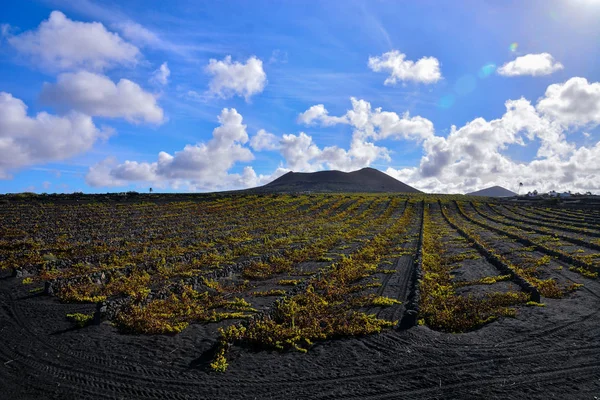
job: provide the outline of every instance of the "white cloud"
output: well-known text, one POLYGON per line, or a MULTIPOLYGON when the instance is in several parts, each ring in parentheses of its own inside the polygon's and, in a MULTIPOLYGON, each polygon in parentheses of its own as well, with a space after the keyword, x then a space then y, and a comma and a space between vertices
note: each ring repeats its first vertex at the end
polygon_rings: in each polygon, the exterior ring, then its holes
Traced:
POLYGON ((231 56, 226 56, 224 60, 220 61, 211 59, 205 69, 208 74, 213 75, 209 85, 209 92, 222 98, 230 98, 236 95, 243 97, 248 101, 251 96, 262 92, 267 83, 266 74, 263 69, 263 64, 261 60, 255 57, 250 57, 245 63, 235 62, 231 62, 231 56))
POLYGON ((550 53, 541 53, 539 54, 526 54, 528 55, 518 57, 514 60, 505 64, 497 69, 498 74, 509 77, 526 75, 533 76, 544 76, 563 69, 564 67, 561 63, 556 61, 550 53))
POLYGON ((99 22, 86 23, 71 20, 59 11, 53 11, 48 20, 42 22, 36 31, 30 31, 8 38, 9 43, 13 46, 22 54, 31 58, 33 62, 51 70, 72 70, 81 68, 95 70, 101 70, 116 65, 135 65, 141 54, 137 47, 124 41, 118 34, 110 32, 99 22))
POLYGON ((351 141, 350 149, 346 150, 336 146, 332 146, 321 149, 313 142, 313 138, 302 131, 299 135, 288 134, 283 136, 280 142, 280 151, 286 162, 286 167, 294 171, 306 171, 311 172, 326 169, 349 171, 355 170, 370 165, 376 160, 381 159, 390 160, 389 153, 387 149, 377 146, 372 143, 356 138, 351 141))
POLYGON ((549 118, 557 121, 564 126, 582 126, 590 124, 595 125, 600 124, 600 82, 590 83, 584 78, 578 77, 574 77, 561 84, 553 84, 548 87, 543 98, 537 103, 537 110, 549 118))
POLYGON ((394 85, 399 81, 410 81, 428 84, 434 83, 438 81, 442 78, 439 61, 434 57, 424 57, 415 62, 410 60, 406 60, 406 55, 397 50, 393 50, 380 55, 382 56, 369 57, 368 65, 370 69, 376 72, 387 72, 391 74, 384 82, 385 85, 394 85))
POLYGON ((308 125, 318 123, 322 126, 329 126, 337 124, 347 124, 355 128, 354 135, 361 138, 371 138, 375 140, 380 140, 389 138, 396 139, 422 140, 433 136, 434 132, 433 122, 420 116, 410 117, 408 111, 401 116, 394 112, 383 111, 379 108, 372 109, 371 105, 368 101, 351 98, 352 109, 340 117, 330 116, 324 105, 320 104, 311 107, 298 117, 298 122, 308 125))
POLYGON ((167 62, 164 62, 158 69, 154 71, 152 75, 151 82, 159 85, 163 85, 163 86, 168 84, 168 79, 171 73, 169 68, 167 62))
POLYGON ((92 120, 89 116, 76 112, 70 112, 64 116, 56 116, 42 112, 33 117, 27 116, 27 107, 20 99, 14 98, 10 93, 0 92, 0 179, 10 178, 9 171, 14 170, 28 166, 67 159, 71 157, 85 152, 91 148, 96 141, 109 135, 109 131, 102 131, 96 128, 92 120))
POLYGON ((567 139, 573 127, 600 124, 598 83, 590 83, 582 78, 574 78, 564 83, 549 86, 544 96, 535 104, 524 98, 506 101, 504 113, 495 119, 476 118, 460 127, 452 126, 449 134, 436 136, 432 122, 425 118, 373 108, 368 101, 351 98, 352 108, 340 116, 331 116, 323 104, 314 105, 298 117, 300 123, 326 126, 345 124, 353 128, 349 146, 319 146, 309 133, 276 135, 260 129, 249 141, 241 116, 234 110, 224 109, 220 118, 221 126, 215 129, 212 141, 189 146, 172 155, 161 151, 156 162, 148 163, 129 161, 119 164, 109 160, 91 168, 87 178, 90 184, 123 185, 133 182, 186 186, 190 190, 209 190, 239 188, 263 184, 290 170, 310 172, 325 169, 349 171, 372 165, 378 160, 391 163, 393 154, 390 149, 377 145, 378 141, 391 139, 422 143, 423 156, 417 166, 404 168, 387 167, 387 173, 414 187, 429 192, 463 193, 494 185, 500 185, 512 190, 518 190, 518 182, 523 182, 526 191, 535 189, 542 192, 550 190, 600 191, 600 144, 578 147, 567 139), (247 142, 253 150, 279 150, 284 163, 271 175, 258 175, 250 165, 238 173, 229 173, 234 165, 251 161, 253 157, 247 142), (532 161, 517 161, 510 157, 514 146, 530 146, 537 153, 532 161))
POLYGON ((118 186, 133 182, 157 183, 166 182, 177 185, 186 185, 194 190, 204 190, 227 189, 235 187, 242 182, 257 182, 263 178, 254 174, 252 169, 246 169, 243 174, 232 174, 228 172, 237 162, 249 162, 255 158, 249 148, 243 146, 248 140, 246 125, 242 124, 242 116, 234 109, 223 109, 219 117, 220 126, 214 129, 212 139, 205 143, 200 143, 193 145, 186 145, 183 150, 171 154, 164 152, 159 153, 157 161, 150 163, 146 162, 128 161, 118 165, 113 159, 104 160, 90 168, 86 177, 87 183, 92 186, 118 186))
POLYGON ((568 141, 561 125, 539 113, 531 103, 525 99, 506 101, 506 112, 501 118, 489 121, 479 117, 460 128, 452 127, 451 133, 446 137, 435 136, 426 140, 423 147, 425 153, 418 167, 399 169, 388 168, 387 173, 422 190, 437 192, 467 192, 495 185, 500 185, 514 191, 518 190, 518 182, 523 182, 526 190, 537 190, 541 192, 552 190, 597 191, 600 187, 600 158, 595 158, 600 152, 600 141, 593 148, 577 147, 568 141), (509 145, 533 146, 538 140, 540 144, 537 151, 537 158, 529 162, 518 162, 511 159, 506 153, 509 145))
POLYGON ((348 123, 346 116, 338 117, 332 117, 328 115, 328 112, 325 108, 323 104, 319 104, 310 107, 309 109, 299 115, 297 121, 299 123, 307 125, 318 123, 323 126, 329 126, 337 124, 343 124, 348 123))
POLYGON ((390 150, 384 147, 378 146, 373 142, 386 139, 407 140, 419 142, 435 136, 432 122, 420 116, 412 117, 407 113, 400 115, 377 108, 373 109, 368 101, 351 98, 352 108, 341 116, 330 116, 323 104, 314 105, 299 115, 298 122, 308 125, 317 124, 324 126, 330 126, 338 124, 347 124, 353 128, 352 138, 348 149, 332 146, 321 149, 313 141, 312 137, 304 133, 297 135, 284 135, 280 143, 280 151, 286 162, 286 166, 295 171, 314 171, 327 168, 345 171, 350 171, 369 166, 378 160, 391 161, 390 150))
POLYGON ((164 121, 163 109, 157 105, 156 96, 143 90, 138 84, 126 79, 121 79, 116 85, 106 76, 84 71, 73 73, 64 73, 59 76, 56 84, 44 84, 40 98, 47 104, 55 106, 63 110, 75 109, 89 115, 116 118, 123 118, 132 123, 144 122, 159 124, 164 121))
POLYGON ((162 43, 160 38, 153 32, 138 23, 129 20, 120 22, 114 25, 121 33, 124 37, 142 46, 146 45, 151 46, 156 46, 162 43))
POLYGON ((299 121, 308 124, 334 125, 332 118, 339 118, 334 123, 346 123, 354 128, 351 145, 347 151, 336 147, 320 149, 308 134, 284 135, 282 154, 290 169, 312 171, 327 168, 350 170, 365 166, 377 159, 386 159, 391 153, 388 149, 376 146, 377 141, 389 138, 423 142, 423 155, 418 166, 399 169, 388 167, 386 173, 421 190, 432 192, 463 193, 498 184, 516 191, 515 183, 523 182, 526 190, 546 191, 551 190, 598 191, 600 185, 600 142, 591 147, 578 147, 567 139, 569 128, 600 124, 600 83, 588 83, 584 78, 573 78, 563 84, 551 85, 536 105, 523 98, 505 102, 506 111, 499 119, 476 118, 461 127, 453 126, 448 136, 436 136, 431 121, 419 116, 402 115, 372 107, 368 101, 352 99, 352 109, 340 117, 331 117, 323 105, 314 106, 301 115, 299 121), (533 161, 516 161, 511 158, 511 146, 533 147, 536 152, 533 161))
POLYGON ((255 151, 272 150, 277 150, 279 147, 279 138, 275 135, 271 133, 267 132, 263 129, 260 129, 257 134, 252 137, 250 141, 250 145, 255 151))

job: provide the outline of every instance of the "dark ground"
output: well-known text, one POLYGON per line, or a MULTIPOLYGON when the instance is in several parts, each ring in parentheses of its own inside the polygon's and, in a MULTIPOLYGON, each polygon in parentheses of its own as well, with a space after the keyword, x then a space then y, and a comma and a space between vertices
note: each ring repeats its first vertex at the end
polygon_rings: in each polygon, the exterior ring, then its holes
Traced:
POLYGON ((463 334, 443 334, 421 326, 404 331, 394 330, 362 338, 336 340, 317 344, 307 353, 263 351, 234 348, 227 373, 219 374, 206 372, 207 352, 216 337, 216 324, 192 326, 176 336, 141 336, 120 334, 108 322, 77 330, 63 316, 78 308, 82 312, 92 312, 93 305, 62 304, 54 298, 30 295, 27 287, 20 284, 16 278, 0 279, 0 333, 2 340, 0 351, 0 399, 165 399, 238 398, 242 399, 289 398, 323 399, 342 398, 369 399, 428 399, 451 398, 521 399, 525 398, 594 399, 600 396, 600 283, 586 279, 584 288, 561 300, 544 299, 545 307, 521 307, 516 318, 501 319, 474 332, 463 334))
MULTIPOLYGON (((94 304, 64 304, 51 297, 30 294, 31 285, 21 285, 21 279, 9 277, 7 272, 0 274, 0 399, 214 399, 447 399, 600 399, 600 281, 580 277, 564 268, 552 273, 565 279, 576 278, 584 283, 584 287, 560 300, 542 299, 545 307, 518 307, 517 318, 503 318, 473 332, 462 334, 439 333, 421 325, 407 330, 389 330, 377 335, 316 343, 309 353, 265 351, 234 347, 229 357, 229 369, 222 374, 208 372, 207 366, 211 359, 210 349, 216 341, 218 324, 194 324, 178 335, 123 335, 107 322, 77 330, 65 318, 65 314, 75 312, 90 313, 94 311, 94 304)), ((383 285, 377 293, 406 301, 411 256, 403 256, 392 266, 398 273, 381 277, 383 285)), ((476 260, 465 260, 464 266, 456 271, 457 279, 468 280, 477 279, 487 264, 476 260)), ((381 317, 396 319, 403 313, 403 305, 378 311, 381 317)), ((97 195, 95 201, 114 201, 113 197, 97 195)), ((80 198, 59 198, 67 203, 79 203, 80 198)), ((132 202, 149 195, 130 195, 132 202)), ((162 198, 153 194, 152 200, 161 202, 162 198)), ((211 198, 206 196, 192 198, 198 201, 211 198)), ((495 275, 493 269, 483 275, 495 275)))

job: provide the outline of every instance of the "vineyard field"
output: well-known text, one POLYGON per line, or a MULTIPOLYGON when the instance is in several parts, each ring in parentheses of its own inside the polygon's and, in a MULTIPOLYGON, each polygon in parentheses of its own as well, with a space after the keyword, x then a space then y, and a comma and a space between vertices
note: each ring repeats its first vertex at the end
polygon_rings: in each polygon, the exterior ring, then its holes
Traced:
POLYGON ((90 399, 307 398, 313 399, 480 398, 547 398, 559 392, 562 398, 593 398, 600 395, 600 214, 599 210, 555 205, 538 206, 494 199, 447 195, 354 193, 350 194, 228 194, 191 196, 147 195, 119 199, 94 196, 50 199, 6 197, 0 204, 0 376, 3 396, 12 399, 90 399))

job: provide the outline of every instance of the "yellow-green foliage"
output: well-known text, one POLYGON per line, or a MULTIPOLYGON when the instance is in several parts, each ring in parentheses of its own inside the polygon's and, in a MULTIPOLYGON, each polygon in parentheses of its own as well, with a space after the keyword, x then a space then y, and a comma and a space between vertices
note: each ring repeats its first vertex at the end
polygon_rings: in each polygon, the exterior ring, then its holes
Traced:
POLYGON ((274 256, 269 259, 269 262, 254 262, 243 269, 243 276, 250 279, 267 279, 276 274, 290 271, 292 267, 292 262, 282 257, 274 256))
POLYGON ((249 302, 242 298, 236 298, 225 303, 228 308, 235 309, 243 311, 256 311, 249 302))
POLYGON ((218 282, 214 280, 203 277, 202 280, 203 280, 203 284, 209 288, 219 291, 220 290, 220 286, 218 282))
MULTIPOLYGON (((119 328, 125 331, 150 334, 173 333, 179 333, 188 326, 190 322, 199 321, 208 321, 213 322, 233 318, 246 318, 250 315, 240 312, 216 312, 215 308, 226 308, 230 305, 221 295, 212 295, 207 292, 198 293, 189 286, 183 285, 180 294, 172 293, 167 299, 155 299, 144 304, 131 303, 116 316, 116 323, 119 328)), ((233 304, 245 306, 248 302, 238 300, 233 304)))
POLYGON ((552 278, 543 280, 535 277, 529 277, 529 281, 536 287, 542 296, 549 298, 560 298, 564 297, 565 293, 565 289, 561 288, 558 284, 555 279, 552 278))
POLYGON ((225 372, 228 366, 228 364, 227 360, 225 356, 225 348, 221 347, 218 352, 216 356, 214 361, 210 364, 211 369, 216 372, 225 372))
POLYGON ((458 262, 463 261, 469 259, 476 259, 480 257, 476 251, 468 251, 461 253, 450 256, 447 258, 447 262, 450 263, 458 262))
MULTIPOLYGON (((455 287, 460 285, 453 282, 450 272, 453 268, 445 254, 442 244, 441 235, 432 221, 427 208, 424 214, 423 253, 423 278, 420 283, 421 297, 420 307, 421 315, 425 323, 432 328, 450 332, 464 332, 475 328, 492 321, 501 316, 515 316, 515 310, 508 307, 516 304, 523 303, 529 299, 525 293, 491 293, 480 299, 470 296, 460 296, 455 293, 455 287)), ((497 279, 501 277, 492 277, 497 279)))
POLYGON ((491 285, 502 281, 506 281, 511 279, 511 275, 499 275, 497 276, 487 276, 483 278, 473 281, 460 281, 455 283, 456 286, 483 285, 491 285))
POLYGON ((544 307, 545 307, 545 304, 537 302, 532 301, 528 301, 526 304, 527 306, 544 307))
POLYGON ((70 321, 75 322, 77 326, 81 328, 86 326, 86 325, 92 321, 93 315, 89 315, 80 313, 74 313, 72 314, 67 314, 66 316, 70 321))
POLYGON ((544 266, 549 264, 551 262, 552 258, 551 256, 547 255, 544 256, 536 260, 534 264, 536 268, 537 267, 544 266))
POLYGON ((480 284, 488 284, 488 285, 496 283, 502 281, 506 281, 511 279, 511 275, 502 275, 498 276, 491 276, 485 277, 477 281, 480 284))
POLYGON ((101 288, 93 283, 89 279, 84 282, 77 284, 69 284, 62 287, 57 291, 57 297, 66 302, 74 302, 93 303, 106 300, 106 296, 101 294, 101 288))
POLYGON ((391 298, 382 296, 377 296, 373 298, 372 303, 373 306, 383 306, 381 307, 391 306, 397 304, 401 304, 401 302, 396 299, 391 298))
MULTIPOLYGON (((312 345, 313 341, 342 336, 350 336, 377 333, 383 329, 396 325, 397 321, 387 321, 357 310, 357 308, 368 305, 374 296, 366 296, 358 294, 366 285, 359 281, 377 272, 377 266, 388 249, 393 246, 395 237, 404 230, 414 212, 411 206, 392 227, 368 241, 361 249, 349 257, 342 257, 338 262, 323 270, 319 276, 311 279, 306 290, 291 297, 285 297, 277 301, 272 314, 249 320, 245 326, 232 326, 220 332, 220 347, 213 364, 213 369, 222 370, 222 366, 226 366, 224 355, 229 345, 235 342, 243 342, 280 350, 289 349, 304 352, 312 345)), ((385 305, 394 304, 393 299, 380 298, 385 305)))
POLYGON ((301 282, 299 280, 291 279, 283 279, 279 280, 278 284, 286 286, 296 286, 296 285, 301 282))
POLYGON ((121 276, 111 280, 102 290, 102 294, 106 296, 117 295, 123 294, 131 297, 136 301, 141 301, 147 297, 150 293, 150 289, 148 288, 151 278, 149 274, 145 271, 141 272, 136 271, 129 276, 121 276))
POLYGON ((285 294, 285 290, 277 289, 271 289, 273 290, 263 291, 256 291, 251 293, 251 295, 257 297, 276 296, 281 296, 285 294))
POLYGON ((574 271, 579 273, 585 277, 594 279, 598 277, 598 273, 596 272, 592 272, 587 269, 580 267, 571 266, 569 269, 570 271, 574 271))
POLYGON ((242 338, 249 342, 279 349, 293 349, 300 350, 309 345, 315 340, 320 340, 337 336, 359 335, 380 332, 382 328, 393 326, 394 322, 386 321, 364 313, 351 310, 346 302, 330 302, 326 297, 315 292, 310 286, 307 291, 289 298, 285 298, 277 302, 273 318, 266 318, 252 320, 245 329, 242 338))
POLYGON ((32 284, 34 282, 33 278, 29 277, 27 277, 22 280, 22 284, 29 285, 27 284, 32 284))

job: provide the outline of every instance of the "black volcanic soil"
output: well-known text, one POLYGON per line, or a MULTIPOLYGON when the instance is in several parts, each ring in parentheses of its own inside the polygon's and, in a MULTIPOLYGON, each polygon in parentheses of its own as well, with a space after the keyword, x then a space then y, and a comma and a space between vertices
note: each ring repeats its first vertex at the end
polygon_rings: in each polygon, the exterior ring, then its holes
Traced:
MULTIPOLYGON (((308 353, 264 351, 237 348, 233 350, 228 371, 223 374, 206 372, 207 352, 215 339, 217 325, 194 325, 175 336, 144 336, 120 334, 108 323, 75 330, 63 317, 67 312, 92 312, 93 305, 62 304, 51 297, 30 295, 31 286, 24 286, 15 278, 0 276, 0 399, 210 399, 215 398, 248 399, 435 399, 446 398, 469 399, 592 399, 600 394, 600 283, 585 278, 585 287, 561 300, 542 299, 547 307, 521 307, 516 318, 501 319, 476 331, 464 334, 439 333, 422 326, 403 331, 390 330, 378 335, 317 343, 308 353)), ((562 271, 568 279, 571 275, 570 271, 562 271)))

